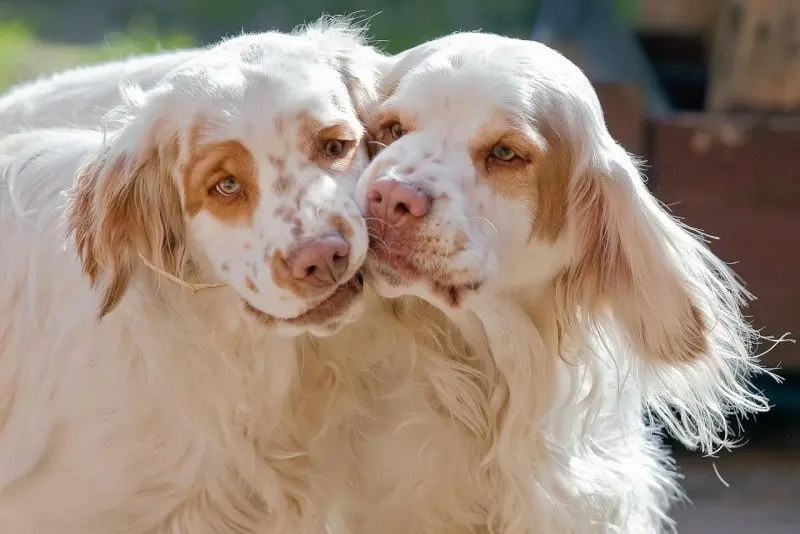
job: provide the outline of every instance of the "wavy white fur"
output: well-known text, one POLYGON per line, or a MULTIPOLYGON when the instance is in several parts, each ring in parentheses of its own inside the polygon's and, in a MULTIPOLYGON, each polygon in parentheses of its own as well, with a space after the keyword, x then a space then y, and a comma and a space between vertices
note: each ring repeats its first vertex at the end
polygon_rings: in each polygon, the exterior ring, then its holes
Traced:
POLYGON ((40 129, 10 135, 0 140, 0 310, 0 532, 34 534, 198 534, 284 532, 321 533, 334 498, 347 491, 348 444, 354 428, 361 374, 381 351, 363 342, 371 332, 352 329, 328 341, 315 340, 302 332, 330 335, 358 316, 362 299, 353 275, 366 254, 366 231, 351 194, 366 161, 359 112, 375 95, 375 53, 348 27, 324 24, 293 35, 276 33, 232 39, 182 64, 147 93, 129 91, 131 98, 115 111, 116 128, 106 133, 73 129, 40 129), (278 254, 320 233, 339 231, 349 240, 350 271, 329 287, 308 287, 287 275, 278 254), (228 287, 192 292, 145 267, 140 255, 162 270, 191 282, 222 281, 228 287), (325 151, 332 138, 343 150, 325 151))
POLYGON ((13 86, 0 96, 0 133, 8 133, 38 127, 84 127, 98 125, 110 109, 120 103, 120 87, 133 82, 143 90, 149 90, 171 70, 184 62, 197 56, 203 49, 191 49, 165 52, 95 65, 74 68, 13 86))
MULTIPOLYGON (((383 80, 384 102, 374 110, 368 125, 383 148, 359 181, 357 197, 371 229, 373 254, 367 264, 383 296, 415 295, 437 305, 466 332, 485 329, 490 350, 476 353, 466 368, 431 364, 419 379, 436 386, 440 420, 473 421, 454 439, 417 436, 430 461, 417 471, 404 470, 391 482, 376 462, 363 467, 364 483, 379 510, 382 502, 407 503, 406 517, 431 511, 424 524, 405 520, 406 532, 457 532, 456 523, 477 529, 513 533, 660 532, 672 526, 667 507, 678 494, 670 459, 657 437, 661 425, 687 446, 709 453, 734 444, 727 429, 736 416, 768 410, 768 401, 750 384, 751 376, 762 371, 752 353, 757 336, 740 311, 747 296, 729 268, 706 247, 697 234, 676 221, 647 190, 633 160, 609 135, 596 93, 581 71, 564 57, 539 43, 469 32, 438 39, 404 53, 383 80), (454 451, 465 451, 459 479, 446 474, 430 479, 429 473, 459 457, 454 451), (460 500, 452 495, 462 485, 473 489, 460 500)), ((380 417, 391 420, 394 411, 387 407, 380 417)))
MULTIPOLYGON (((728 443, 726 413, 765 410, 766 401, 748 388, 747 377, 758 370, 748 354, 754 336, 738 310, 743 294, 727 268, 688 232, 666 214, 645 189, 630 159, 608 136, 593 90, 573 66, 541 45, 491 36, 460 34, 431 42, 405 53, 384 84, 388 104, 374 113, 377 136, 389 145, 384 129, 393 109, 419 119, 412 132, 379 156, 358 190, 365 197, 370 181, 386 174, 419 183, 452 199, 448 209, 440 201, 430 218, 470 237, 456 267, 436 262, 436 249, 423 249, 423 266, 434 266, 435 286, 418 273, 407 272, 380 288, 388 297, 414 293, 444 309, 445 316, 412 297, 387 303, 367 294, 368 316, 329 338, 303 342, 299 351, 311 355, 311 384, 333 384, 350 395, 324 394, 348 407, 323 415, 323 427, 343 427, 320 450, 337 456, 332 462, 352 471, 348 487, 337 488, 329 527, 342 532, 421 533, 503 532, 508 533, 655 533, 669 527, 668 504, 678 494, 669 457, 657 440, 660 422, 685 443, 709 451, 728 443), (564 229, 553 239, 528 230, 554 225, 548 210, 560 200, 558 187, 541 195, 534 172, 512 196, 491 190, 463 148, 499 99, 514 114, 551 128, 549 138, 534 130, 532 143, 541 142, 541 173, 565 174, 564 229), (680 299, 688 293, 702 314, 716 313, 720 320, 702 334, 707 349, 685 362, 676 357, 692 339, 681 333, 680 299), (633 279, 643 298, 607 290, 617 260, 637 268, 633 279), (477 295, 442 284, 468 281, 475 272, 484 284, 477 295), (442 298, 444 289, 465 299, 459 309, 452 309, 442 298), (579 261, 587 250, 600 250, 591 263, 579 261), (631 320, 643 319, 641 331, 630 331, 631 320), (649 410, 661 419, 654 424, 645 422, 649 410), (603 179, 582 181, 596 170, 603 179), (677 419, 672 407, 680 407, 685 418, 677 419), (424 183, 425 175, 437 177, 436 184, 424 183)), ((373 232, 415 268, 420 254, 415 233, 394 242, 373 225, 373 232)), ((73 119, 43 112, 32 111, 27 119, 44 127, 73 119)), ((451 245, 460 240, 428 230, 421 233, 451 245)), ((112 96, 119 79, 97 76, 112 96)), ((86 92, 88 107, 99 98, 86 92)), ((55 77, 48 90, 59 93, 55 77)), ((379 245, 373 268, 384 253, 379 245)))

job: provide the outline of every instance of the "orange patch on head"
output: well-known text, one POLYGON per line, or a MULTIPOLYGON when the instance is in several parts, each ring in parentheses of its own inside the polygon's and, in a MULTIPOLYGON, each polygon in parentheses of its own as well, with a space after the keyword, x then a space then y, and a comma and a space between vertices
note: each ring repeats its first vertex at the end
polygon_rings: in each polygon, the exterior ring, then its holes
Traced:
POLYGON ((506 198, 530 203, 531 212, 532 236, 550 242, 558 238, 566 222, 568 195, 573 162, 571 147, 561 134, 547 126, 540 126, 539 131, 544 141, 544 145, 519 129, 494 125, 477 132, 471 143, 473 161, 481 176, 490 186, 495 193, 506 198), (505 145, 519 155, 518 159, 507 162, 491 159, 491 150, 498 144, 505 145))
POLYGON ((172 274, 180 275, 184 259, 183 238, 185 231, 179 196, 172 182, 171 172, 178 156, 177 137, 171 137, 156 145, 156 136, 151 132, 146 144, 141 150, 122 154, 110 159, 107 153, 102 153, 80 171, 75 183, 72 200, 67 211, 68 231, 74 238, 83 269, 93 286, 102 271, 106 276, 106 285, 101 306, 100 317, 111 311, 121 299, 138 262, 138 254, 142 254, 158 267, 172 274))
POLYGON ((203 125, 198 125, 193 129, 189 142, 190 153, 183 174, 183 183, 186 201, 186 209, 189 216, 194 216, 202 210, 206 210, 221 221, 232 225, 251 224, 254 212, 259 202, 260 193, 257 181, 256 165, 251 153, 240 142, 233 140, 200 145, 198 138, 203 129, 203 125), (241 194, 229 197, 218 194, 215 190, 216 184, 230 176, 241 186, 241 194))

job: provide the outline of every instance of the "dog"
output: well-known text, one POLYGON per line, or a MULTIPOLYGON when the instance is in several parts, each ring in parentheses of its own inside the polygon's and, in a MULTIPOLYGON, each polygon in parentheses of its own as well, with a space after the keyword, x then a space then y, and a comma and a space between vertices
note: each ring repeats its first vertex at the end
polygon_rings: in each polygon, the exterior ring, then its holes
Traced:
MULTIPOLYGON (((748 388, 747 375, 759 371, 747 348, 755 336, 737 312, 742 292, 725 267, 657 205, 645 190, 630 157, 615 145, 606 131, 593 90, 573 65, 542 45, 479 34, 455 34, 396 56, 378 92, 387 98, 381 107, 365 106, 362 112, 380 144, 389 145, 366 171, 356 192, 371 233, 372 256, 367 263, 369 278, 391 302, 365 292, 369 314, 335 334, 301 346, 354 380, 344 380, 350 396, 328 396, 349 404, 337 443, 323 446, 352 481, 347 489, 337 488, 328 522, 343 532, 659 532, 671 525, 666 508, 679 494, 668 455, 655 437, 662 424, 687 444, 709 450, 725 443, 723 413, 766 410, 766 401, 748 388), (679 300, 680 290, 712 282, 690 307, 710 294, 713 300, 696 305, 688 324, 721 303, 724 324, 703 327, 697 339, 707 344, 695 357, 675 360, 658 350, 673 344, 657 338, 663 331, 686 343, 693 338, 680 328, 682 313, 648 315, 624 292, 624 275, 641 275, 642 270, 623 272, 653 257, 684 283, 655 292, 679 300), (515 162, 492 170, 514 180, 487 183, 488 167, 477 166, 470 141, 521 125, 532 124, 516 141, 538 155, 524 166, 502 148, 495 154, 515 162), (609 189, 586 189, 587 154, 606 157, 591 164, 616 170, 593 181, 609 189), (690 258, 674 258, 677 245, 689 245, 690 258), (627 233, 629 221, 644 221, 642 233, 627 233), (563 178, 561 182, 542 182, 541 176, 563 178), (508 115, 487 116, 499 106, 508 115), (486 118, 498 130, 485 132, 486 118), (677 405, 683 412, 680 420, 671 411, 677 405), (660 419, 647 423, 649 413, 660 419)), ((63 119, 40 110, 27 119, 49 127, 63 119)), ((118 79, 97 77, 101 92, 112 94, 118 79)), ((85 94, 84 108, 98 105, 96 95, 85 94)), ((662 278, 645 278, 653 292, 662 278)), ((144 70, 137 75, 160 79, 160 74, 144 70)), ((58 94, 54 77, 46 90, 58 94)))
MULTIPOLYGON (((10 134, 0 140, 0 226, 3 236, 0 347, 0 531, 33 534, 323 532, 331 502, 349 486, 346 457, 360 385, 361 353, 379 352, 336 333, 361 315, 364 300, 359 269, 367 254, 367 228, 352 197, 368 158, 360 115, 377 97, 377 64, 383 58, 349 26, 324 23, 291 35, 272 33, 234 38, 182 62, 146 92, 128 86, 125 100, 108 115, 105 131, 50 127, 10 134)), ((357 340, 368 334, 354 329, 357 340)))
MULTIPOLYGON (((658 440, 662 427, 687 446, 709 453, 733 444, 727 417, 768 410, 768 400, 750 384, 751 377, 764 371, 751 353, 758 336, 740 313, 747 295, 729 268, 707 248, 696 233, 674 219, 647 190, 635 161, 610 136, 594 88, 577 66, 544 44, 481 33, 457 33, 408 50, 382 78, 382 100, 367 123, 380 148, 359 182, 356 197, 369 226, 372 251, 365 268, 382 296, 407 301, 409 294, 435 305, 466 333, 484 331, 487 347, 450 362, 422 361, 416 373, 418 390, 428 392, 429 403, 418 403, 412 416, 402 411, 420 391, 382 403, 365 433, 373 451, 377 440, 421 452, 415 469, 409 461, 387 470, 390 457, 362 455, 361 475, 366 533, 388 524, 381 532, 468 532, 541 533, 657 533, 673 527, 667 508, 680 495, 671 459, 658 440), (385 517, 386 502, 393 506, 391 520, 385 517)), ((483 343, 476 333, 473 348, 483 343)))

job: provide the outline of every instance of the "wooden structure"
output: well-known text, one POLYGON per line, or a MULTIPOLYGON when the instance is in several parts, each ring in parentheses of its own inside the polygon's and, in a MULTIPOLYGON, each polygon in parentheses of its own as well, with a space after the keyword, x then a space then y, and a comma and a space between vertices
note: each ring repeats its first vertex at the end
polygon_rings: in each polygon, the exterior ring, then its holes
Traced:
MULTIPOLYGON (((684 222, 718 238, 710 243, 711 250, 734 267, 756 299, 747 312, 763 334, 778 337, 787 332, 800 339, 800 112, 800 74, 800 0, 638 0, 637 32, 611 21, 611 0, 543 0, 533 37, 565 49, 594 81, 612 134, 626 149, 648 160, 648 187, 684 222), (599 46, 617 32, 616 43, 599 46), (757 110, 746 115, 729 113, 741 109, 757 110), (691 111, 675 111, 688 105, 695 108, 691 111)), ((761 359, 766 365, 800 373, 800 344, 784 343, 761 359)))
POLYGON ((721 10, 711 58, 711 81, 708 94, 708 110, 713 111, 752 110, 780 112, 800 111, 800 0, 728 0, 721 10))
MULTIPOLYGON (((646 158, 649 163, 648 184, 655 196, 671 207, 672 214, 718 238, 710 243, 711 249, 724 260, 730 263, 752 293, 758 297, 747 310, 757 328, 763 328, 763 334, 777 337, 789 331, 800 338, 800 150, 800 118, 789 117, 766 119, 750 116, 732 117, 701 113, 678 113, 666 118, 647 121, 636 87, 621 84, 596 84, 611 133, 626 149, 646 158)), ((763 358, 764 364, 800 372, 800 350, 796 344, 784 343, 763 358)))

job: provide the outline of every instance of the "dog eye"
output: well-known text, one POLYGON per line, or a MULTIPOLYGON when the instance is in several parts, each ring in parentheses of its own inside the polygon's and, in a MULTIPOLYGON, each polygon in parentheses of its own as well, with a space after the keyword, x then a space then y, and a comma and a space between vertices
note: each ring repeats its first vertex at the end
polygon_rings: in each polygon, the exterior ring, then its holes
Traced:
POLYGON ((497 144, 492 148, 491 155, 494 159, 505 162, 510 162, 520 157, 512 149, 505 145, 501 144, 497 144))
POLYGON ((221 180, 215 185, 214 190, 221 195, 227 197, 231 197, 240 194, 242 191, 242 186, 233 176, 227 176, 221 180))
POLYGON ((345 149, 345 142, 341 140, 334 140, 328 140, 324 146, 324 152, 326 157, 331 158, 338 158, 344 153, 345 149))
POLYGON ((389 124, 386 128, 390 134, 394 141, 403 136, 406 132, 403 129, 400 123, 395 121, 389 124))

